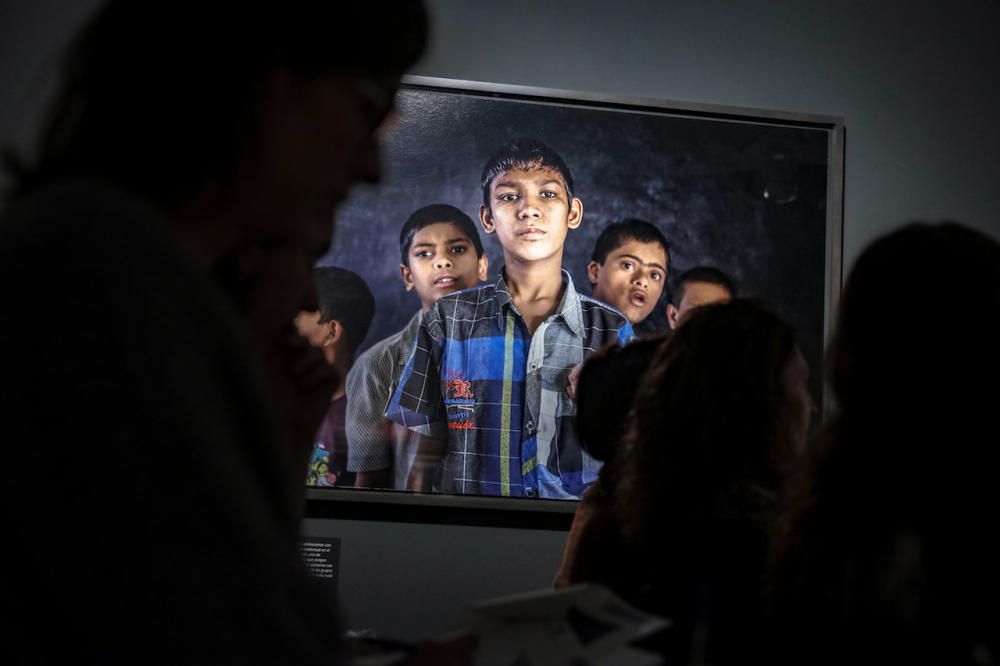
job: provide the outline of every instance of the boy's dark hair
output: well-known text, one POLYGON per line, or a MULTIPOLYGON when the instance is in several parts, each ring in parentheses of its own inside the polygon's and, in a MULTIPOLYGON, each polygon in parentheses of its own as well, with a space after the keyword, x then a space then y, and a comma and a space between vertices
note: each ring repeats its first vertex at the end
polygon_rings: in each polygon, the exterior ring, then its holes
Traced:
POLYGON ((663 233, 654 225, 647 221, 635 218, 629 218, 610 224, 604 228, 596 240, 591 260, 603 265, 608 255, 629 240, 633 240, 643 243, 657 243, 662 246, 666 255, 667 264, 669 267, 670 252, 669 245, 663 233))
POLYGON ((483 194, 483 202, 487 209, 491 211, 490 196, 491 183, 501 174, 512 169, 552 169, 558 172, 563 180, 569 200, 573 198, 574 184, 570 170, 558 153, 539 140, 528 138, 520 138, 500 147, 486 163, 481 176, 481 183, 483 194))
POLYGON ((717 285, 727 290, 731 298, 736 299, 738 295, 735 281, 727 274, 718 268, 707 266, 697 266, 682 273, 677 281, 673 296, 673 302, 678 306, 683 299, 686 285, 697 282, 717 285))
POLYGON ((340 72, 374 76, 405 71, 424 51, 428 18, 420 0, 391 3, 344 3, 266 2, 258 4, 204 3, 191 0, 149 0, 141 3, 113 0, 100 11, 66 53, 61 86, 41 138, 35 164, 27 164, 12 153, 6 156, 17 196, 64 175, 95 175, 107 178, 166 207, 173 207, 209 182, 227 182, 246 155, 245 137, 258 120, 260 90, 269 73, 280 68, 305 78, 340 72))
POLYGON ((364 280, 354 272, 338 267, 329 266, 314 269, 314 276, 320 315, 319 323, 324 323, 335 320, 342 324, 349 354, 353 357, 355 351, 367 334, 373 318, 375 307, 374 297, 364 280))
POLYGON ((422 229, 433 224, 442 223, 448 223, 454 225, 473 243, 478 257, 483 257, 484 249, 476 226, 468 215, 457 208, 447 204, 432 204, 421 208, 412 213, 402 227, 399 240, 401 257, 401 263, 408 266, 408 256, 415 234, 422 229))

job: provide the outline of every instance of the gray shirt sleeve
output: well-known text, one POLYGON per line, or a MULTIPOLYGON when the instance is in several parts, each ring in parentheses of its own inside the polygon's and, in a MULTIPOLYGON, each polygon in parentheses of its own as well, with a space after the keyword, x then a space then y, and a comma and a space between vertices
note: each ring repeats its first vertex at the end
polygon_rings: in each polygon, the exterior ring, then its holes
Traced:
POLYGON ((346 386, 347 405, 346 412, 346 433, 348 444, 347 470, 351 472, 375 471, 388 468, 391 464, 391 441, 388 424, 383 414, 395 384, 395 363, 391 353, 391 346, 379 344, 358 358, 348 374, 346 386))

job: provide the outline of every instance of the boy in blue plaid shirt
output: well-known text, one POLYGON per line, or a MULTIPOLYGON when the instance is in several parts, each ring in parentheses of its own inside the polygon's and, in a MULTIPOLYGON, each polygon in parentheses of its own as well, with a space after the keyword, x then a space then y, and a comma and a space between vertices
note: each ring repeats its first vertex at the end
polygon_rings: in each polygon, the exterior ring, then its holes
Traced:
POLYGON ((596 477, 600 464, 581 450, 574 428, 575 405, 566 390, 571 370, 593 351, 610 341, 622 344, 634 336, 625 316, 603 303, 579 294, 561 264, 566 233, 582 223, 583 204, 574 194, 570 170, 553 150, 536 140, 522 139, 502 147, 487 163, 482 174, 483 203, 479 214, 485 232, 499 236, 506 264, 495 283, 443 297, 426 313, 397 389, 386 411, 387 418, 425 434, 410 476, 410 490, 570 499, 577 498, 596 477))

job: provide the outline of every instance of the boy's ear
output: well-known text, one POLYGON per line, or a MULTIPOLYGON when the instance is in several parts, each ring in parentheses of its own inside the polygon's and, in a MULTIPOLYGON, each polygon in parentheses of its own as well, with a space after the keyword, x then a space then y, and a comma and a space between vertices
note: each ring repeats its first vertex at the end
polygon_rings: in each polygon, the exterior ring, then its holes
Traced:
POLYGON ((596 286, 598 282, 600 270, 602 265, 595 260, 593 260, 588 263, 587 269, 588 279, 592 287, 596 286))
POLYGON ((481 204, 480 209, 480 221, 485 233, 490 234, 495 233, 495 227, 490 210, 485 204, 481 204))
POLYGON ((337 320, 331 320, 325 324, 327 330, 323 343, 323 347, 333 346, 340 340, 344 333, 344 329, 341 323, 337 320))
POLYGON ((410 291, 415 288, 415 284, 413 280, 411 271, 410 271, 409 267, 404 264, 400 264, 400 274, 405 287, 405 291, 410 291))
POLYGON ((579 198, 575 197, 571 200, 567 220, 568 228, 575 229, 579 227, 582 222, 583 216, 583 206, 582 202, 579 198))
POLYGON ((486 282, 488 275, 489 261, 488 257, 485 253, 478 259, 478 278, 480 282, 486 282))
POLYGON ((668 324, 671 330, 676 330, 678 325, 678 320, 679 312, 677 308, 672 304, 668 303, 666 307, 666 313, 668 324))

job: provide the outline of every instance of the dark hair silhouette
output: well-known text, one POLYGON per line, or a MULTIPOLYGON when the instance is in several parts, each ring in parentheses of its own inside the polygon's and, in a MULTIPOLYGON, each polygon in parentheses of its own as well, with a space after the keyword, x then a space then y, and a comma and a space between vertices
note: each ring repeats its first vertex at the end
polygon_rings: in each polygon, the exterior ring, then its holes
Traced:
POLYGON ((635 394, 645 374, 666 337, 661 335, 635 340, 624 346, 608 345, 590 356, 582 366, 576 389, 577 411, 576 417, 578 434, 581 445, 595 459, 609 463, 618 440, 622 437, 635 394))
POLYGON ((354 272, 338 267, 321 267, 314 270, 314 279, 317 293, 321 324, 337 319, 343 326, 349 355, 353 356, 355 351, 365 337, 372 321, 375 309, 374 297, 364 280, 354 272))
POLYGON ((255 125, 261 85, 268 73, 281 68, 303 78, 338 72, 391 76, 405 70, 423 52, 428 22, 421 3, 410 0, 393 3, 391 12, 381 3, 203 3, 190 0, 150 0, 143 2, 110 1, 77 40, 67 56, 62 86, 38 148, 38 162, 30 167, 9 158, 18 193, 64 175, 94 175, 110 179, 166 207, 184 200, 207 182, 226 184, 237 162, 253 157, 245 153, 247 140, 255 125))
POLYGON ((615 452, 616 504, 626 540, 642 554, 649 586, 642 604, 673 619, 676 627, 666 652, 683 664, 698 657, 718 663, 746 658, 763 638, 763 583, 770 535, 785 466, 799 445, 791 434, 789 401, 781 379, 798 355, 792 328, 760 304, 746 299, 702 307, 668 339, 638 389, 626 434, 615 452))
POLYGON ((828 359, 837 408, 814 448, 813 466, 792 509, 791 529, 778 544, 776 605, 784 629, 798 638, 789 661, 838 663, 863 647, 873 660, 938 663, 995 663, 1000 651, 996 597, 1000 594, 999 553, 988 527, 995 519, 998 428, 995 421, 1000 367, 1000 245, 982 234, 950 222, 938 225, 911 224, 874 242, 859 257, 845 286, 828 359))
POLYGON ((572 175, 569 168, 558 153, 537 139, 521 138, 500 147, 485 164, 481 177, 481 183, 484 205, 491 210, 490 191, 492 182, 501 174, 512 169, 552 169, 559 173, 565 185, 568 199, 573 199, 574 185, 572 175))
POLYGON ((421 208, 412 213, 403 226, 400 233, 400 243, 401 263, 409 266, 409 253, 413 238, 417 232, 426 227, 438 223, 449 223, 458 228, 474 246, 478 257, 482 257, 484 253, 484 248, 476 226, 469 216, 456 207, 445 204, 432 204, 421 208))
POLYGON ((643 220, 633 218, 629 218, 624 220, 610 224, 604 228, 596 240, 591 260, 603 265, 607 259, 608 255, 629 240, 633 240, 643 243, 659 243, 663 249, 669 266, 669 245, 663 234, 655 225, 643 220))

